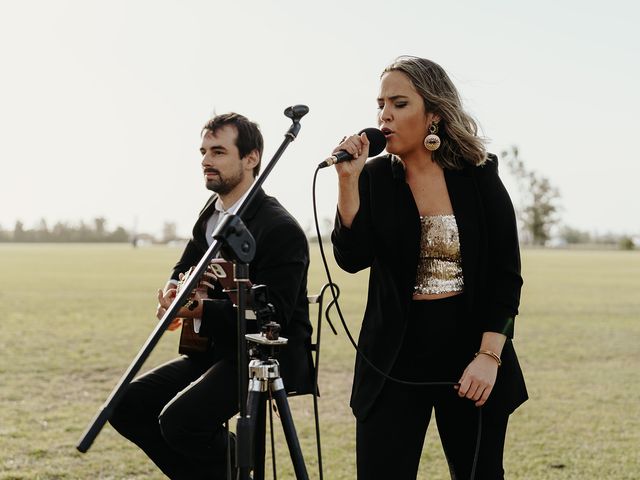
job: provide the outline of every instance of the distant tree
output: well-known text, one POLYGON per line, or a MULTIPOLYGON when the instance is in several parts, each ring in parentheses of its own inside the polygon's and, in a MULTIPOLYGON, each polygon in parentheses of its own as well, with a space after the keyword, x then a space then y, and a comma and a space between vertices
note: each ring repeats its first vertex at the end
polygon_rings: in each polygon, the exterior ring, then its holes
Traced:
POLYGON ((59 242, 65 242, 70 240, 70 230, 69 226, 65 223, 61 222, 57 222, 53 227, 51 233, 52 241, 59 242))
POLYGON ((552 185, 549 179, 532 170, 528 170, 519 156, 519 152, 517 146, 512 146, 510 150, 502 152, 502 157, 506 158, 508 168, 518 183, 521 194, 521 204, 517 210, 523 229, 527 234, 534 245, 544 245, 550 238, 551 227, 558 222, 558 215, 560 194, 557 188, 552 185))
POLYGON ((635 248, 635 244, 633 240, 630 236, 624 235, 620 238, 620 239, 618 244, 620 249, 625 250, 634 250, 635 248))
POLYGON ((97 217, 94 219, 95 231, 96 237, 99 239, 103 239, 106 235, 106 226, 107 220, 103 217, 97 217))
POLYGON ((42 218, 37 226, 34 230, 33 235, 33 240, 37 242, 46 242, 50 241, 50 234, 46 220, 46 219, 42 218))
POLYGON ((18 242, 26 241, 27 239, 27 235, 24 229, 24 226, 22 222, 18 220, 15 224, 14 228, 13 237, 13 241, 18 242))
POLYGON ((564 226, 559 233, 560 238, 568 244, 581 244, 590 243, 592 240, 591 235, 588 231, 584 231, 568 226, 564 226))
POLYGON ((73 241, 84 242, 91 242, 96 240, 95 233, 90 226, 85 223, 84 220, 80 220, 79 226, 73 230, 73 241))
POLYGON ((111 242, 128 242, 130 241, 129 234, 122 226, 118 226, 114 231, 110 233, 107 240, 111 242))

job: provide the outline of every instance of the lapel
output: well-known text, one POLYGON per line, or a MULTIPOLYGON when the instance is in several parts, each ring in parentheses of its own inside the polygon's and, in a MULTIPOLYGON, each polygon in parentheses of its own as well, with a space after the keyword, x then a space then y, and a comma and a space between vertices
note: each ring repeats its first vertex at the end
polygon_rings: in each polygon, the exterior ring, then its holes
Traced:
POLYGON ((421 235, 419 213, 410 188, 406 181, 405 169, 400 161, 393 159, 391 163, 391 177, 393 182, 392 193, 392 203, 393 207, 390 220, 393 225, 393 242, 400 273, 407 276, 403 278, 402 284, 407 287, 406 295, 411 298, 413 291, 419 258, 421 235))
POLYGON ((206 221, 211 215, 214 211, 215 207, 215 203, 218 199, 218 195, 214 193, 210 197, 200 213, 198 219, 199 222, 206 221))
POLYGON ((469 167, 461 171, 444 170, 445 180, 455 216, 459 233, 463 272, 465 283, 466 300, 471 301, 476 286, 475 279, 478 271, 480 251, 481 231, 480 217, 481 219, 480 201, 475 179, 469 167))
POLYGON ((256 215, 266 196, 264 191, 261 186, 255 193, 255 194, 242 217, 243 222, 248 226, 247 222, 250 222, 256 215))

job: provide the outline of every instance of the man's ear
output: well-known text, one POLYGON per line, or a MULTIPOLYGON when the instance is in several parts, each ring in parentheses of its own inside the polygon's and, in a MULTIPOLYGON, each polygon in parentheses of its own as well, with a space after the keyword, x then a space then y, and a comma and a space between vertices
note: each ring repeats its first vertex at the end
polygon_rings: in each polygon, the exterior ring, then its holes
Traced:
POLYGON ((260 157, 259 153, 257 149, 254 149, 243 158, 244 161, 246 161, 245 165, 245 169, 253 171, 254 168, 258 165, 260 161, 260 157))

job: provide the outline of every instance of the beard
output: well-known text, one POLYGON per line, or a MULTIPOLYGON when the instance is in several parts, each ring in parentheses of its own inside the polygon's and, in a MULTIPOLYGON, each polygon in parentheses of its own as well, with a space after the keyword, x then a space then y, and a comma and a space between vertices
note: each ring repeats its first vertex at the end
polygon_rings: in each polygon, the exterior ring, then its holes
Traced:
POLYGON ((216 193, 219 195, 227 195, 241 183, 244 178, 244 171, 240 169, 232 175, 224 178, 217 170, 218 178, 207 180, 205 185, 207 189, 216 193))

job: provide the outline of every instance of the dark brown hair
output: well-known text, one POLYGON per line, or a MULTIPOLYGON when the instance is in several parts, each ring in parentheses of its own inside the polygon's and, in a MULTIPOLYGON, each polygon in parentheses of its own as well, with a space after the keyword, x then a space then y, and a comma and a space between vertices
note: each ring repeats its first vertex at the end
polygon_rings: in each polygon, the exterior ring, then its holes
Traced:
POLYGON ((257 165, 253 168, 253 174, 254 178, 258 176, 261 164, 261 159, 264 147, 264 141, 258 125, 242 115, 232 112, 224 114, 218 115, 208 121, 203 127, 201 135, 208 131, 215 134, 217 131, 225 126, 234 126, 237 132, 236 145, 241 159, 257 149, 259 157, 257 165))

